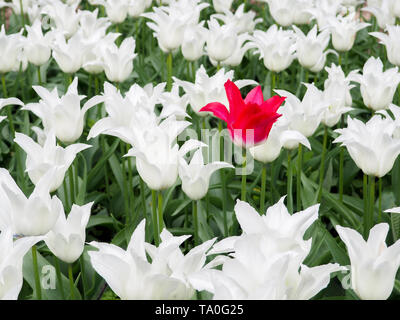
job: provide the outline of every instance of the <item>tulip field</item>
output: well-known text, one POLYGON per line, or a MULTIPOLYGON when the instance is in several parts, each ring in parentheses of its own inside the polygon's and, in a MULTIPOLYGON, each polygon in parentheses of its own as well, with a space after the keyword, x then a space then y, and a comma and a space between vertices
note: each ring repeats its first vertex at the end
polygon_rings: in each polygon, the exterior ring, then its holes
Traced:
POLYGON ((0 4, 0 300, 395 300, 400 298, 400 71, 400 0, 4 0, 0 4))

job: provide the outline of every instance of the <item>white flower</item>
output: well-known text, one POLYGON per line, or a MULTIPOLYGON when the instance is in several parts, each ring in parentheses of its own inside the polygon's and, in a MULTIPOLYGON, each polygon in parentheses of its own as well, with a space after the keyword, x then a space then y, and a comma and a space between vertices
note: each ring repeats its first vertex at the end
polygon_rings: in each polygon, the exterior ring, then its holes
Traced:
POLYGON ((153 36, 157 38, 159 46, 164 52, 170 52, 180 47, 183 41, 185 30, 188 26, 198 24, 199 15, 201 10, 208 6, 208 4, 204 3, 198 5, 196 1, 187 0, 189 1, 182 1, 176 2, 168 7, 153 7, 154 12, 141 14, 141 16, 145 17, 154 21, 147 23, 148 27, 154 30, 153 36))
POLYGON ((281 72, 290 66, 295 57, 295 49, 296 47, 294 33, 290 30, 283 30, 275 25, 272 25, 266 32, 259 30, 254 31, 253 36, 253 42, 257 49, 256 53, 260 53, 260 59, 263 59, 264 64, 267 69, 274 72, 281 72))
POLYGON ((84 119, 85 113, 91 108, 105 100, 100 96, 94 96, 85 103, 82 109, 80 107, 80 101, 86 96, 78 95, 77 84, 78 86, 78 78, 76 77, 68 88, 67 94, 59 98, 57 88, 50 92, 43 87, 37 86, 32 86, 36 93, 40 96, 41 100, 37 103, 31 103, 25 106, 23 109, 32 111, 37 116, 41 119, 46 132, 54 130, 56 137, 64 143, 71 143, 77 140, 81 135, 83 131, 84 119))
POLYGON ((207 30, 203 26, 203 21, 202 23, 188 26, 185 30, 181 48, 182 54, 186 60, 190 61, 194 61, 199 59, 204 53, 204 47, 206 40, 207 30))
POLYGON ((309 11, 313 6, 312 0, 262 0, 268 3, 270 12, 273 18, 279 25, 284 26, 290 26, 294 24, 306 24, 310 21, 311 17, 311 13, 309 11))
POLYGON ((329 104, 325 110, 321 122, 329 127, 335 126, 339 122, 341 115, 351 110, 352 100, 350 90, 355 86, 350 84, 351 79, 357 71, 353 71, 346 77, 341 67, 337 66, 332 63, 331 68, 327 67, 325 69, 328 73, 328 77, 324 83, 324 97, 325 101, 329 104))
POLYGON ((279 156, 282 148, 291 149, 297 148, 300 143, 307 147, 308 149, 312 149, 308 140, 304 135, 297 131, 293 130, 289 130, 287 125, 283 126, 278 124, 273 126, 268 136, 267 140, 263 143, 255 147, 249 149, 254 159, 263 163, 270 163, 277 159, 279 156))
POLYGON ((225 23, 223 24, 231 24, 236 25, 238 34, 245 33, 245 32, 252 33, 254 30, 256 25, 262 22, 262 18, 255 19, 256 13, 252 11, 244 12, 244 4, 242 3, 233 14, 230 10, 226 11, 222 14, 214 14, 213 17, 219 19, 225 23))
MULTIPOLYGON (((191 123, 184 121, 176 121, 174 117, 170 117, 159 124, 152 127, 142 125, 129 132, 132 134, 127 139, 133 147, 129 151, 126 156, 136 157, 136 166, 139 174, 151 190, 162 190, 170 187, 176 182, 178 175, 178 168, 180 160, 186 153, 199 147, 205 145, 199 141, 191 139, 185 142, 180 149, 176 141, 176 137, 191 123)), ((114 129, 113 132, 118 132, 118 129, 114 129)))
POLYGON ((328 23, 329 25, 328 29, 332 35, 332 42, 333 46, 337 51, 342 52, 349 51, 353 47, 356 37, 357 32, 365 28, 371 24, 367 23, 363 23, 356 19, 356 13, 354 12, 344 16, 339 15, 335 17, 330 17, 328 23))
POLYGON ((162 105, 162 110, 159 118, 167 118, 170 116, 174 115, 177 120, 183 120, 187 116, 186 109, 189 102, 189 97, 185 95, 180 98, 179 91, 179 87, 175 82, 170 92, 167 91, 162 93, 160 97, 160 102, 162 105))
POLYGON ((233 54, 235 49, 237 45, 237 26, 232 23, 230 24, 220 25, 218 21, 212 16, 208 23, 208 30, 206 44, 206 51, 211 60, 216 60, 214 61, 220 62, 229 58, 233 54))
POLYGON ((23 284, 23 277, 22 268, 23 258, 30 248, 42 239, 41 237, 23 237, 13 242, 13 234, 12 229, 6 228, 1 230, 0 237, 0 300, 17 300, 23 284))
POLYGON ((209 183, 211 175, 216 171, 223 168, 234 168, 231 164, 224 162, 215 162, 209 163, 205 165, 201 149, 198 149, 194 154, 189 164, 182 158, 180 160, 179 172, 179 176, 182 181, 182 189, 189 198, 193 200, 198 200, 203 198, 207 193, 209 187, 209 183))
POLYGON ((397 66, 400 66, 400 30, 400 26, 397 25, 393 26, 388 25, 386 28, 388 32, 388 34, 380 32, 373 32, 369 34, 379 39, 382 44, 385 45, 388 59, 391 63, 397 66))
POLYGON ((138 17, 142 14, 143 14, 147 7, 147 1, 145 0, 133 0, 135 1, 130 1, 129 6, 128 12, 129 16, 137 18, 138 17))
POLYGON ((61 70, 66 73, 72 74, 76 72, 83 66, 85 54, 90 47, 89 46, 87 40, 86 41, 80 33, 75 33, 67 42, 62 34, 59 33, 55 35, 55 40, 52 48, 53 50, 52 55, 61 70))
POLYGON ((82 11, 80 17, 79 24, 79 28, 78 32, 81 32, 84 38, 91 42, 95 42, 100 41, 106 36, 108 27, 112 24, 111 23, 108 18, 98 18, 98 9, 96 8, 93 12, 89 11, 82 11))
POLYGON ((367 175, 373 175, 378 177, 382 177, 388 173, 392 168, 396 159, 400 152, 400 140, 393 137, 396 127, 394 123, 391 119, 384 119, 379 115, 374 115, 365 125, 362 121, 355 119, 347 118, 347 128, 334 130, 341 135, 333 141, 336 143, 342 143, 347 149, 351 157, 358 167, 367 175))
MULTIPOLYGON (((249 42, 250 39, 251 41, 251 36, 247 33, 242 33, 237 36, 237 40, 236 47, 233 52, 231 56, 225 60, 221 61, 221 65, 232 66, 236 66, 240 65, 246 52, 250 49, 254 47, 253 43, 249 42)), ((211 59, 212 64, 216 66, 217 62, 211 59)))
POLYGON ((106 281, 112 290, 123 300, 130 300, 149 299, 153 300, 166 299, 191 299, 195 292, 188 280, 191 275, 204 269, 207 253, 216 239, 207 241, 201 245, 194 248, 184 256, 179 247, 189 236, 175 237, 164 228, 160 236, 162 241, 158 248, 145 242, 145 219, 135 229, 126 251, 112 244, 93 242, 89 244, 100 250, 88 252, 93 267, 106 281), (147 260, 146 252, 151 258, 151 263, 147 260))
POLYGON ((74 144, 70 145, 65 148, 56 145, 56 138, 53 131, 46 134, 46 139, 43 146, 35 142, 27 135, 17 132, 14 141, 27 153, 26 164, 26 170, 32 182, 36 185, 45 174, 50 170, 55 169, 53 173, 54 174, 52 184, 50 188, 50 192, 53 192, 60 187, 64 179, 65 174, 79 152, 91 147, 91 145, 81 144, 74 144))
POLYGON ((102 55, 103 67, 108 80, 114 82, 123 82, 129 77, 132 72, 133 68, 133 59, 138 55, 134 53, 135 47, 135 41, 132 36, 127 38, 125 38, 119 47, 114 43, 109 42, 109 46, 102 46, 101 49, 103 49, 102 55))
POLYGON ((230 9, 232 5, 233 0, 212 0, 212 3, 215 11, 218 12, 222 13, 230 9))
POLYGON ((122 97, 121 93, 112 85, 106 82, 104 85, 104 91, 105 109, 108 116, 97 121, 90 131, 88 136, 88 140, 102 134, 115 135, 127 143, 129 143, 126 137, 132 135, 131 131, 141 127, 153 127, 160 121, 154 111, 155 105, 160 102, 160 98, 165 88, 165 83, 158 84, 155 88, 152 84, 148 84, 142 88, 136 84, 132 85, 129 91, 122 97), (123 136, 113 129, 118 129, 124 133, 123 136))
POLYGON ((317 218, 319 205, 315 205, 301 212, 290 215, 283 203, 284 196, 278 203, 268 209, 265 215, 260 216, 258 212, 245 202, 238 200, 235 209, 236 216, 243 231, 243 235, 224 239, 215 245, 209 254, 232 252, 229 257, 222 259, 222 270, 201 270, 190 277, 190 281, 197 290, 206 290, 214 294, 213 299, 310 299, 329 284, 331 273, 342 270, 337 264, 330 264, 309 268, 301 263, 310 252, 312 239, 304 240, 304 233, 317 218))
POLYGON ((42 25, 40 20, 35 20, 32 26, 26 25, 27 35, 27 40, 25 44, 24 48, 28 61, 36 66, 40 66, 47 62, 50 58, 51 54, 51 42, 54 35, 53 31, 47 32, 44 36, 42 30, 42 25))
POLYGON ((0 73, 7 73, 11 71, 19 71, 20 63, 24 60, 23 48, 25 43, 25 39, 22 35, 22 29, 19 33, 7 35, 5 31, 5 25, 2 23, 0 33, 0 48, 1 46, 0 55, 0 73))
POLYGON ((373 110, 377 110, 386 109, 392 101, 398 85, 400 82, 400 74, 397 67, 383 71, 383 64, 380 58, 370 57, 364 65, 363 70, 363 75, 356 74, 352 76, 353 80, 359 83, 361 92, 365 106, 373 110))
POLYGON ((52 199, 49 193, 52 182, 54 170, 50 170, 37 184, 32 194, 27 198, 17 185, 7 170, 0 168, 0 229, 3 230, 5 226, 9 226, 15 234, 27 236, 37 236, 46 234, 55 224, 59 214, 59 208, 63 206, 61 202, 55 195, 52 199))
POLYGON ((390 104, 388 109, 390 110, 394 118, 395 119, 392 119, 392 116, 385 110, 381 110, 376 113, 383 114, 387 120, 393 120, 393 125, 395 126, 395 128, 393 132, 393 137, 397 139, 400 139, 400 107, 396 105, 392 104, 390 104))
POLYGON ((315 25, 306 36, 300 29, 293 25, 296 37, 296 55, 299 62, 303 67, 310 69, 317 68, 323 61, 322 65, 323 65, 327 55, 331 50, 324 51, 329 44, 330 36, 329 30, 324 30, 317 35, 317 26, 315 25))
POLYGON ((73 263, 80 257, 83 251, 86 237, 86 227, 88 223, 93 202, 92 202, 82 206, 78 206, 73 204, 70 212, 66 218, 64 211, 62 207, 57 221, 54 226, 46 235, 44 239, 48 247, 53 254, 66 263, 73 263))
POLYGON ((80 17, 82 11, 76 9, 80 3, 76 3, 71 5, 65 4, 61 1, 48 1, 46 5, 41 9, 41 13, 46 13, 54 22, 56 27, 56 31, 61 34, 68 38, 72 37, 76 32, 78 30, 80 17))
POLYGON ((368 300, 383 300, 388 299, 393 289, 396 273, 400 264, 400 241, 395 241, 397 242, 388 248, 385 242, 389 228, 388 223, 381 223, 371 228, 367 242, 357 231, 346 227, 336 226, 336 229, 341 239, 346 245, 351 263, 351 282, 352 288, 361 299, 368 300))
MULTIPOLYGON (((227 106, 229 105, 224 87, 225 82, 228 80, 233 80, 234 72, 232 71, 225 72, 224 68, 220 69, 215 75, 209 77, 203 65, 202 64, 196 72, 195 82, 194 83, 178 79, 174 77, 174 82, 185 90, 185 95, 189 97, 189 102, 192 109, 194 111, 201 116, 206 116, 207 112, 199 112, 199 110, 207 104, 213 102, 219 102, 227 106)), ((235 82, 239 89, 248 85, 256 84, 256 82, 252 80, 239 80, 235 82)))
POLYGON ((308 138, 308 137, 312 136, 318 127, 322 119, 324 110, 327 108, 328 104, 324 97, 324 93, 312 84, 304 84, 307 88, 307 90, 302 101, 301 101, 293 94, 284 90, 274 90, 281 96, 286 97, 284 108, 279 109, 283 116, 279 119, 282 125, 288 125, 288 128, 292 130, 298 131, 308 138))
POLYGON ((329 20, 336 17, 337 13, 339 13, 341 9, 341 0, 319 0, 315 2, 315 7, 308 10, 314 16, 317 21, 317 23, 319 30, 323 30, 325 28, 329 26, 329 20))
POLYGON ((123 0, 90 0, 91 4, 96 5, 101 5, 105 7, 106 12, 107 16, 110 20, 111 21, 116 24, 122 23, 126 18, 128 13, 130 2, 131 1, 123 0))
POLYGON ((367 7, 362 8, 362 10, 371 13, 376 17, 379 27, 383 29, 388 25, 394 25, 396 21, 396 18, 392 9, 392 0, 382 0, 380 5, 378 6, 371 6, 369 3, 367 7))

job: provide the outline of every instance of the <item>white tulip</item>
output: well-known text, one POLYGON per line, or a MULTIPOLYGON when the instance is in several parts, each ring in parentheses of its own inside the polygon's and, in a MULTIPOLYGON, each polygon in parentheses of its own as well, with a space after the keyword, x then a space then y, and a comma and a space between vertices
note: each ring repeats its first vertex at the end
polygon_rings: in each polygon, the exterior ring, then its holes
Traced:
POLYGON ((23 277, 22 268, 23 258, 30 248, 42 239, 41 237, 23 237, 13 242, 13 234, 12 229, 6 228, 1 230, 0 237, 0 300, 17 300, 23 284, 23 277))
POLYGON ((140 15, 144 13, 147 7, 147 1, 145 0, 132 0, 134 1, 130 1, 129 6, 128 12, 129 16, 136 18, 140 17, 140 15))
POLYGON ((96 8, 93 12, 89 11, 82 11, 80 17, 79 24, 79 28, 78 32, 82 33, 84 39, 86 39, 90 42, 94 43, 102 40, 107 34, 107 30, 109 26, 110 28, 111 23, 108 18, 98 18, 98 9, 96 8))
POLYGON ((66 73, 72 74, 78 71, 83 65, 85 56, 90 47, 87 41, 83 37, 80 33, 74 34, 67 42, 62 34, 59 33, 55 35, 55 40, 52 48, 53 50, 52 55, 61 70, 66 73))
POLYGON ((155 88, 151 83, 142 88, 136 84, 132 85, 129 91, 122 97, 121 92, 108 82, 104 83, 104 92, 105 108, 107 116, 97 121, 90 131, 88 136, 88 140, 102 134, 115 135, 127 143, 129 143, 126 137, 132 135, 131 131, 143 127, 153 127, 160 121, 154 111, 155 105, 161 102, 160 98, 165 88, 165 83, 158 84, 155 88), (118 129, 123 132, 128 132, 128 134, 121 135, 113 129, 118 129))
POLYGON ((233 14, 231 11, 226 11, 222 14, 214 14, 213 17, 218 19, 224 22, 224 24, 231 24, 236 25, 238 34, 244 33, 246 32, 251 33, 255 30, 256 25, 262 22, 262 18, 255 19, 256 13, 252 11, 244 12, 244 4, 242 3, 233 14))
POLYGON ((397 25, 393 26, 388 25, 386 28, 388 32, 388 34, 380 32, 373 32, 369 34, 379 39, 382 44, 386 47, 387 57, 388 59, 393 65, 400 66, 400 43, 399 39, 400 35, 400 26, 397 25))
POLYGON ((232 4, 233 0, 212 0, 213 7, 216 12, 222 13, 226 11, 231 9, 232 4))
MULTIPOLYGON (((9 98, 3 99, 5 98, 0 98, 0 110, 5 107, 11 105, 17 105, 24 106, 24 103, 18 99, 16 98, 9 98)), ((0 116, 0 122, 7 118, 6 116, 0 116)))
POLYGON ((400 141, 393 136, 396 128, 394 122, 390 119, 384 119, 379 115, 374 115, 365 125, 362 121, 355 119, 347 118, 347 128, 334 130, 341 135, 333 141, 336 143, 342 143, 347 149, 351 157, 358 167, 362 170, 364 174, 379 177, 385 176, 392 168, 397 157, 400 153, 400 141))
MULTIPOLYGON (((254 44, 248 41, 251 40, 251 36, 247 33, 242 33, 237 36, 237 40, 236 47, 230 57, 223 61, 221 61, 221 65, 228 66, 232 66, 232 67, 240 65, 242 61, 245 54, 249 49, 254 48, 254 44)), ((216 66, 218 62, 211 60, 212 64, 216 66)))
POLYGON ((51 54, 51 42, 54 35, 53 31, 47 32, 44 36, 42 30, 42 24, 40 20, 36 20, 31 26, 26 25, 27 35, 27 40, 24 47, 28 61, 36 66, 40 66, 47 62, 50 58, 51 54))
POLYGON ((61 1, 50 1, 41 9, 41 13, 47 14, 55 23, 56 31, 61 34, 65 35, 66 38, 70 38, 75 34, 79 27, 79 22, 82 11, 76 9, 79 4, 77 3, 71 5, 65 4, 61 1))
POLYGON ((15 234, 26 236, 37 236, 46 234, 54 225, 58 219, 59 209, 62 205, 61 201, 55 196, 51 198, 49 193, 53 178, 54 170, 50 170, 37 184, 32 194, 27 198, 17 185, 7 170, 0 168, 0 230, 3 230, 5 226, 9 226, 15 234))
POLYGON ((309 10, 309 11, 314 17, 317 21, 317 23, 319 30, 322 30, 330 25, 328 23, 331 19, 336 17, 336 15, 340 12, 341 8, 341 0, 319 0, 315 2, 315 7, 310 9, 309 10))
POLYGON ((324 93, 312 84, 304 84, 307 88, 307 90, 302 101, 301 101, 293 94, 284 90, 274 90, 281 96, 286 97, 284 108, 279 109, 283 116, 279 119, 282 125, 287 125, 290 130, 294 130, 300 132, 307 138, 313 135, 322 120, 324 110, 327 108, 328 104, 324 97, 324 93))
POLYGON ((130 1, 124 0, 90 0, 91 4, 96 5, 100 5, 104 6, 106 13, 107 16, 110 20, 111 21, 116 24, 122 23, 126 18, 127 17, 130 3, 130 1))
POLYGON ((189 198, 193 200, 198 200, 203 198, 207 193, 209 187, 209 183, 211 175, 216 171, 220 169, 227 168, 234 168, 231 164, 224 162, 215 162, 209 163, 205 165, 201 149, 198 149, 194 154, 189 164, 182 158, 180 161, 179 172, 179 176, 182 181, 182 189, 189 198))
MULTIPOLYGON (((233 80, 234 72, 232 71, 225 72, 224 68, 220 69, 215 75, 209 77, 203 65, 202 64, 196 72, 195 82, 194 83, 178 79, 173 77, 175 83, 181 87, 182 87, 186 94, 189 98, 189 102, 192 109, 194 111, 200 116, 206 116, 208 112, 199 112, 199 110, 207 104, 213 102, 219 102, 227 106, 229 105, 225 90, 224 85, 227 80, 233 80)), ((250 85, 257 84, 254 80, 239 80, 235 82, 239 89, 245 86, 250 85)))
POLYGON ((206 44, 206 51, 211 60, 216 60, 214 61, 220 62, 229 58, 233 54, 235 49, 237 45, 237 26, 234 24, 230 24, 220 25, 218 21, 212 17, 208 22, 208 30, 206 44))
POLYGON ((184 32, 183 40, 181 48, 182 54, 186 60, 190 61, 194 61, 199 59, 204 53, 204 46, 206 41, 207 31, 203 26, 203 22, 196 25, 192 25, 188 26, 184 32))
POLYGON ((352 71, 348 77, 346 77, 341 67, 333 64, 332 63, 331 68, 327 67, 325 69, 328 73, 328 77, 324 83, 324 100, 328 102, 328 105, 324 112, 321 122, 327 126, 332 127, 336 125, 339 121, 342 115, 346 113, 351 110, 352 100, 350 90, 355 86, 350 84, 351 79, 356 72, 357 71, 352 71))
POLYGON ((377 6, 370 5, 369 3, 367 7, 362 8, 362 10, 368 12, 372 14, 376 17, 378 25, 380 28, 385 29, 387 25, 394 25, 396 21, 396 18, 393 11, 392 6, 392 0, 382 0, 381 4, 377 6))
POLYGON ((50 192, 56 191, 61 185, 64 179, 65 174, 79 152, 91 147, 91 145, 81 144, 74 144, 70 145, 65 148, 56 145, 56 138, 53 131, 47 133, 44 145, 37 143, 27 135, 17 132, 14 141, 27 153, 26 164, 26 171, 33 184, 37 185, 40 180, 48 171, 55 169, 53 173, 54 174, 52 184, 50 187, 50 192))
POLYGON ((333 46, 337 51, 342 52, 350 51, 354 44, 356 37, 357 32, 369 26, 369 23, 363 23, 359 21, 356 17, 356 13, 354 12, 344 16, 339 15, 335 17, 330 17, 328 22, 329 26, 328 28, 332 35, 332 42, 333 46))
POLYGON ((306 36, 300 29, 295 26, 293 28, 295 32, 296 38, 296 55, 299 62, 304 68, 312 69, 318 65, 321 64, 321 60, 324 60, 324 56, 329 52, 324 52, 328 45, 329 44, 330 36, 329 30, 324 30, 317 35, 317 26, 315 25, 306 36))
POLYGON ((309 11, 313 6, 313 0, 262 0, 268 3, 270 12, 272 16, 276 23, 282 26, 290 26, 294 24, 306 24, 310 21, 311 17, 311 13, 309 11))
POLYGON ((389 228, 388 223, 381 223, 371 228, 367 242, 357 231, 346 227, 336 226, 336 229, 341 239, 346 245, 351 263, 351 284, 352 288, 361 299, 368 300, 385 300, 389 297, 393 289, 396 273, 400 264, 400 240, 396 241, 397 242, 388 248, 385 242, 389 228))
POLYGON ((266 215, 261 215, 247 203, 238 200, 235 209, 237 219, 243 231, 243 235, 224 239, 215 245, 210 254, 231 252, 231 258, 227 257, 222 260, 222 270, 201 270, 190 277, 190 281, 197 290, 206 290, 214 294, 213 299, 310 299, 329 284, 331 273, 344 269, 335 264, 330 264, 309 268, 301 263, 310 252, 312 239, 304 240, 304 233, 318 217, 319 205, 315 205, 301 212, 290 215, 283 203, 284 196, 278 203, 268 209, 266 215))
POLYGON ((0 33, 0 42, 1 46, 0 55, 0 73, 7 73, 13 71, 18 71, 20 66, 24 59, 23 48, 25 44, 25 39, 22 35, 22 29, 19 33, 7 35, 5 31, 5 25, 2 23, 0 33))
POLYGON ((89 251, 90 260, 94 269, 102 276, 113 291, 123 300, 133 300, 150 299, 154 300, 165 299, 191 299, 195 292, 188 279, 191 275, 204 269, 207 253, 216 239, 207 241, 201 245, 194 248, 184 256, 179 247, 189 236, 175 237, 165 229, 160 233, 161 241, 159 248, 145 242, 145 219, 135 229, 126 251, 114 245, 105 243, 93 242, 89 243, 99 251, 89 251), (151 258, 151 263, 147 260, 146 252, 151 258))
POLYGON ((57 221, 52 229, 45 236, 44 241, 52 253, 61 260, 67 263, 73 263, 80 257, 83 251, 86 237, 86 227, 88 223, 93 202, 92 202, 82 206, 78 206, 73 204, 70 212, 66 218, 64 211, 62 207, 57 221))
POLYGON ((376 113, 378 113, 384 115, 386 119, 391 120, 392 120, 395 127, 393 134, 393 137, 397 139, 400 139, 400 107, 396 105, 392 104, 390 104, 388 109, 390 110, 394 118, 393 120, 392 117, 386 110, 381 110, 376 113))
POLYGON ((132 36, 124 39, 119 47, 113 43, 109 46, 102 46, 101 49, 103 49, 102 56, 103 66, 106 76, 109 81, 116 82, 122 82, 126 80, 131 74, 133 69, 133 59, 138 55, 134 53, 135 47, 135 41, 132 36))
POLYGON ((64 143, 71 143, 79 139, 83 131, 85 113, 94 106, 104 101, 104 98, 100 96, 95 96, 90 99, 84 104, 82 110, 80 107, 80 101, 86 96, 78 95, 77 84, 78 86, 78 78, 76 77, 68 88, 67 93, 60 98, 56 87, 51 92, 43 87, 37 86, 32 87, 41 99, 38 103, 31 103, 25 106, 23 109, 32 111, 37 116, 41 119, 46 132, 54 130, 56 137, 64 143))
POLYGON ((160 97, 160 102, 162 105, 162 110, 159 118, 167 118, 171 116, 175 116, 177 120, 182 120, 187 116, 186 109, 189 102, 189 96, 184 96, 180 97, 179 92, 179 86, 174 83, 172 88, 170 92, 167 91, 162 93, 160 97))
POLYGON ((352 76, 352 79, 360 84, 361 95, 362 95, 365 106, 373 110, 387 109, 389 105, 392 101, 398 85, 400 82, 400 74, 397 67, 383 71, 383 64, 380 58, 370 57, 364 65, 363 70, 363 75, 356 74, 352 76))
POLYGON ((295 41, 294 32, 290 30, 283 30, 275 25, 272 25, 266 32, 259 30, 254 31, 253 36, 253 42, 257 49, 256 53, 260 53, 260 59, 263 59, 264 64, 267 69, 274 72, 281 72, 290 66, 295 57, 295 50, 296 46, 295 41))
MULTIPOLYGON (((151 190, 160 190, 169 188, 175 183, 178 177, 178 168, 180 160, 185 154, 204 145, 199 141, 191 139, 185 142, 180 149, 176 141, 176 137, 191 123, 184 121, 176 121, 174 117, 169 117, 158 125, 151 127, 143 125, 131 131, 132 135, 126 138, 133 147, 129 151, 125 156, 136 157, 136 166, 139 174, 151 190)), ((118 129, 114 129, 113 132, 118 132, 118 129)))

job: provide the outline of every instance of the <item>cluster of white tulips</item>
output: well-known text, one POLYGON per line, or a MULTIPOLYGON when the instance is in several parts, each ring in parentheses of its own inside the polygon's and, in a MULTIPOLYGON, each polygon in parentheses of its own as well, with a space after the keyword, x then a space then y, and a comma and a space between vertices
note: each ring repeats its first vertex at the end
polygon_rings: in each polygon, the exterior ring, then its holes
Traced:
POLYGON ((113 299, 236 299, 300 300, 336 297, 347 299, 386 299, 400 297, 400 278, 396 277, 400 264, 400 77, 400 1, 396 0, 159 0, 0 0, 0 71, 2 91, 0 103, 0 299, 100 299, 107 295, 113 299), (44 286, 43 267, 50 266, 55 270, 54 288, 44 286))

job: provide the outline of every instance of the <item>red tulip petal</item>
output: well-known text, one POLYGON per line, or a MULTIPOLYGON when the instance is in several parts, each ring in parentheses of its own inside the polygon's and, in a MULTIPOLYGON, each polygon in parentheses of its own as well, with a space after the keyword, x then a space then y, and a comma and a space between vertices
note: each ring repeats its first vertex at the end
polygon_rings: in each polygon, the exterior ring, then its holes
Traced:
POLYGON ((277 95, 274 96, 267 100, 262 103, 262 108, 264 111, 265 112, 271 113, 275 113, 284 101, 285 101, 286 97, 281 97, 277 95))
POLYGON ((225 105, 222 104, 218 102, 212 102, 203 107, 198 111, 203 112, 211 112, 218 118, 228 123, 229 121, 229 113, 225 105))
POLYGON ((236 117, 239 112, 244 105, 244 102, 241 95, 240 91, 236 85, 232 81, 228 79, 225 84, 224 84, 227 97, 229 102, 229 106, 230 114, 233 120, 237 118, 236 117))
POLYGON ((261 86, 257 86, 249 92, 244 101, 247 104, 251 103, 254 104, 261 105, 263 102, 264 101, 261 86))

